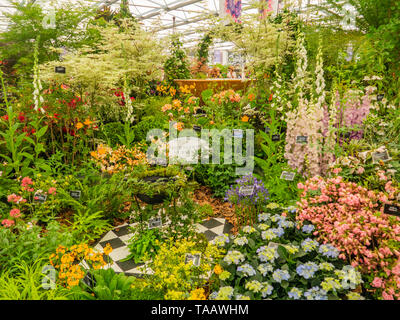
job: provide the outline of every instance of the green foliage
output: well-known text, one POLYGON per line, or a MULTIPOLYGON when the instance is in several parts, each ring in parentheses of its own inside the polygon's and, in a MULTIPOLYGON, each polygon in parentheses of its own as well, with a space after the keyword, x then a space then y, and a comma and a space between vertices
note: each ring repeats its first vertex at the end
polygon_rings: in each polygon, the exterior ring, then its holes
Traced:
POLYGON ((88 209, 78 209, 74 214, 73 221, 69 223, 71 223, 71 231, 74 237, 75 241, 80 242, 84 242, 97 239, 106 231, 113 227, 105 220, 103 214, 102 216, 103 211, 96 211, 98 212, 91 211, 90 204, 88 209))
POLYGON ((47 226, 47 233, 42 233, 42 228, 36 225, 30 226, 24 223, 17 223, 17 226, 12 230, 4 227, 0 228, 0 270, 7 270, 12 273, 17 271, 19 265, 23 262, 30 264, 40 258, 51 254, 60 245, 67 246, 73 244, 73 237, 71 233, 65 231, 56 221, 52 221, 47 226))
POLYGON ((224 197, 226 192, 229 188, 234 182, 237 177, 236 174, 236 168, 234 165, 222 164, 213 164, 209 165, 195 165, 195 177, 197 181, 211 188, 215 197, 224 197))
POLYGON ((125 122, 124 127, 123 125, 124 130, 122 135, 118 134, 117 135, 120 144, 125 146, 127 148, 131 148, 135 138, 135 135, 134 130, 129 122, 125 122))
POLYGON ((344 260, 338 258, 339 251, 335 249, 335 255, 325 255, 318 247, 319 243, 313 239, 312 232, 306 233, 296 227, 294 216, 286 211, 285 216, 281 215, 282 211, 276 204, 269 204, 268 213, 264 213, 259 216, 259 223, 251 227, 243 227, 233 241, 225 236, 221 236, 215 239, 219 246, 225 248, 226 256, 218 262, 222 268, 219 276, 215 275, 211 278, 213 293, 209 296, 214 299, 226 299, 230 296, 244 295, 252 300, 270 299, 275 300, 292 300, 288 293, 292 290, 300 289, 301 294, 300 299, 311 299, 304 293, 314 287, 323 288, 326 300, 346 299, 346 295, 362 283, 361 274, 349 265, 345 266, 344 260), (307 263, 315 266, 315 271, 309 276, 300 274, 298 267, 307 263), (343 275, 352 272, 351 280, 347 284, 343 280, 343 275), (315 241, 315 248, 309 248, 304 244, 309 241, 315 241), (278 273, 286 273, 287 277, 283 281, 278 273), (272 232, 274 230, 281 230, 281 235, 277 235, 272 232), (336 288, 328 287, 332 282, 336 283, 336 288), (246 271, 251 269, 251 274, 246 271))
POLYGON ((92 300, 126 300, 130 298, 130 288, 135 279, 132 277, 128 277, 121 273, 117 274, 112 268, 105 269, 95 270, 89 275, 94 280, 95 286, 92 288, 86 286, 86 290, 80 291, 76 289, 74 293, 76 298, 92 300))
POLYGON ((54 81, 58 84, 68 84, 73 91, 82 93, 87 92, 87 99, 94 112, 99 106, 111 105, 110 112, 124 108, 116 102, 117 98, 110 92, 115 88, 121 88, 124 84, 125 79, 131 79, 127 86, 136 92, 136 98, 140 99, 144 94, 148 81, 158 79, 161 75, 161 68, 164 58, 162 54, 162 43, 154 39, 153 34, 144 30, 139 24, 129 19, 121 21, 121 28, 111 23, 104 27, 94 26, 95 30, 99 32, 101 40, 90 46, 85 46, 64 57, 63 66, 67 68, 66 74, 54 74, 54 68, 59 65, 58 60, 41 65, 43 79, 50 83, 54 81))
MULTIPOLYGON (((126 218, 128 213, 123 213, 125 206, 125 202, 130 200, 132 195, 132 188, 123 179, 125 178, 120 174, 115 174, 108 178, 103 178, 99 175, 88 179, 93 179, 93 185, 85 187, 84 193, 87 195, 87 201, 85 204, 90 212, 85 213, 81 212, 83 217, 90 217, 93 213, 97 217, 101 216, 107 219, 120 218, 126 218)), ((105 225, 102 221, 101 225, 105 227, 105 225)))
POLYGON ((12 274, 8 271, 0 274, 0 300, 66 300, 70 297, 70 292, 63 288, 56 285, 55 289, 44 289, 42 283, 44 275, 42 272, 44 264, 42 259, 38 259, 33 264, 29 264, 24 261, 20 261, 15 267, 16 272, 12 274))
POLYGON ((164 295, 163 291, 152 288, 145 286, 144 285, 145 282, 141 279, 135 279, 135 282, 131 290, 130 295, 130 299, 133 300, 162 300, 164 299, 164 295))
POLYGON ((90 44, 94 40, 90 34, 90 27, 88 30, 79 27, 82 21, 90 18, 94 13, 93 8, 81 5, 79 6, 66 3, 56 6, 55 13, 55 28, 50 28, 45 24, 51 22, 46 19, 47 13, 43 10, 41 5, 32 3, 27 4, 16 1, 11 1, 11 5, 16 9, 13 13, 7 13, 5 14, 8 19, 8 27, 6 31, 1 34, 1 42, 8 44, 0 48, 0 53, 2 60, 6 59, 12 63, 14 68, 19 76, 30 77, 34 59, 33 54, 33 40, 40 36, 41 40, 39 56, 40 63, 58 59, 58 53, 51 50, 51 48, 64 48, 68 50, 77 48, 85 44, 90 44))
POLYGON ((140 122, 134 127, 135 141, 140 142, 145 142, 147 137, 148 132, 153 129, 163 129, 163 128, 166 123, 162 118, 153 116, 147 116, 143 118, 141 122, 140 122))
POLYGON ((185 51, 182 48, 182 43, 177 36, 173 36, 171 40, 170 51, 170 57, 165 61, 164 66, 165 78, 168 84, 174 85, 173 79, 188 79, 190 76, 189 65, 185 51))
POLYGON ((209 54, 209 48, 212 43, 212 37, 210 33, 207 33, 201 40, 198 45, 197 53, 196 54, 199 61, 204 61, 202 62, 206 63, 208 62, 209 54))
POLYGON ((118 122, 113 122, 105 124, 104 124, 100 127, 101 131, 99 135, 99 138, 104 139, 109 146, 114 147, 118 145, 119 143, 119 137, 117 136, 122 136, 124 133, 124 126, 122 123, 118 122))
POLYGON ((272 141, 272 134, 278 130, 274 125, 270 125, 271 131, 267 134, 261 130, 259 133, 263 141, 260 146, 263 154, 262 157, 255 157, 255 162, 262 172, 258 174, 262 179, 266 187, 270 193, 271 199, 278 202, 287 203, 297 198, 297 183, 299 180, 299 175, 292 181, 287 181, 279 178, 283 171, 287 171, 294 172, 287 164, 283 156, 284 139, 281 136, 281 140, 277 142, 272 141))
POLYGON ((146 262, 142 259, 145 257, 147 259, 153 259, 157 253, 159 249, 159 244, 161 240, 161 234, 158 228, 153 229, 147 229, 141 232, 137 232, 129 241, 128 247, 130 254, 125 258, 121 261, 127 261, 133 259, 135 263, 146 262))

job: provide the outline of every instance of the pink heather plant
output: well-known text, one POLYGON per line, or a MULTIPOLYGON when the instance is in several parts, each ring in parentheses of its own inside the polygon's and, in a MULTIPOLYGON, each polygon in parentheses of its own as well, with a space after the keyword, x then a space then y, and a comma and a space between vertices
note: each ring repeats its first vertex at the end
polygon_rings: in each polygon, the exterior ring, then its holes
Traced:
POLYGON ((341 176, 331 178, 326 179, 319 177, 314 177, 306 181, 305 184, 299 183, 298 188, 304 191, 301 196, 297 218, 301 223, 306 220, 313 223, 315 227, 314 235, 321 241, 325 243, 331 243, 341 251, 340 258, 349 260, 353 267, 359 267, 370 284, 365 287, 376 296, 380 296, 384 299, 400 299, 400 218, 395 216, 383 214, 383 203, 392 204, 399 190, 393 187, 391 182, 386 184, 386 192, 371 191, 352 182, 345 182, 341 176))

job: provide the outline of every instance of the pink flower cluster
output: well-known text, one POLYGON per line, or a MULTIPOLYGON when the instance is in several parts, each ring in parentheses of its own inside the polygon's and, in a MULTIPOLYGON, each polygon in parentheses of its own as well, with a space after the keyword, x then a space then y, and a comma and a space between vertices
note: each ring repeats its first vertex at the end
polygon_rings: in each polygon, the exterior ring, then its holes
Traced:
MULTIPOLYGON (((20 218, 21 216, 21 211, 19 209, 15 208, 10 211, 10 217, 14 219, 20 218)), ((4 227, 8 228, 15 224, 15 221, 11 219, 3 219, 1 223, 4 227)))
POLYGON ((29 192, 33 192, 35 190, 31 187, 29 186, 33 185, 33 183, 32 179, 28 177, 26 177, 22 179, 21 184, 22 189, 29 192))
POLYGON ((18 204, 22 203, 26 203, 28 201, 22 197, 22 196, 14 194, 12 194, 7 197, 8 202, 18 204))
POLYGON ((377 294, 381 293, 384 299, 392 296, 400 300, 400 218, 383 213, 383 203, 390 203, 397 191, 389 182, 386 186, 386 194, 382 192, 372 191, 351 182, 345 182, 341 176, 325 179, 318 176, 307 180, 305 184, 299 183, 297 187, 303 191, 301 197, 297 219, 302 222, 306 220, 312 222, 316 228, 314 233, 320 241, 331 243, 341 251, 340 258, 349 259, 354 267, 359 267, 364 274, 386 275, 374 279, 371 290, 377 294), (382 201, 382 205, 377 203, 382 201), (376 292, 377 287, 380 291, 376 292))

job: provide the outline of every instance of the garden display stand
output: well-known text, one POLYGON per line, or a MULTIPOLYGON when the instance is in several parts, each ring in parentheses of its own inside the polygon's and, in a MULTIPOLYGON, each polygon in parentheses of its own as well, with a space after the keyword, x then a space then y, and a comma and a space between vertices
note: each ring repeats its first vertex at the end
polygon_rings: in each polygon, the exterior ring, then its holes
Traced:
POLYGON ((177 79, 173 81, 179 86, 188 86, 191 93, 195 96, 201 98, 201 93, 206 90, 211 88, 220 91, 225 90, 232 89, 236 91, 242 90, 246 90, 251 84, 255 80, 247 79, 177 79), (191 89, 190 86, 194 86, 194 89, 191 89))

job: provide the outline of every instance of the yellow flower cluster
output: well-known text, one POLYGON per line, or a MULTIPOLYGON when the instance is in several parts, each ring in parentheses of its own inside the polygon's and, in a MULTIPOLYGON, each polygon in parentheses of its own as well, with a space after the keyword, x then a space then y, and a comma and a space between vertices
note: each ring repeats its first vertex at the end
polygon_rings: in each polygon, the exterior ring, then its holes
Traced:
POLYGON ((160 85, 156 87, 157 92, 158 92, 164 95, 171 95, 172 97, 176 95, 176 89, 174 87, 167 85, 160 85))
MULTIPOLYGON (((103 258, 103 253, 94 251, 94 249, 85 244, 80 244, 67 248, 61 245, 56 249, 56 253, 51 254, 49 258, 51 264, 59 273, 58 277, 62 285, 68 288, 78 285, 80 280, 84 278, 85 274, 83 267, 78 264, 83 260, 84 260, 95 270, 99 269, 106 265, 106 263, 103 258)), ((112 250, 110 244, 107 244, 103 251, 108 256, 112 250)))
POLYGON ((212 261, 222 257, 223 251, 212 245, 208 245, 204 252, 201 252, 196 249, 196 242, 186 240, 174 241, 171 239, 169 242, 162 244, 156 256, 150 266, 154 273, 152 277, 146 280, 150 286, 157 290, 161 290, 165 292, 165 299, 181 300, 184 299, 195 299, 205 298, 205 294, 203 289, 197 289, 204 286, 213 268, 212 261), (186 254, 201 254, 200 266, 193 266, 191 263, 185 264, 185 260, 186 254))
POLYGON ((188 85, 180 86, 179 89, 180 93, 183 94, 191 94, 194 89, 195 89, 195 85, 194 84, 192 85, 188 85))
POLYGON ((199 288, 199 289, 192 290, 190 293, 190 298, 189 296, 188 300, 206 300, 206 297, 205 292, 203 288, 199 288))
POLYGON ((110 147, 106 145, 100 144, 96 151, 91 152, 91 156, 100 167, 103 172, 113 173, 126 170, 131 167, 146 163, 146 154, 140 149, 144 147, 140 143, 129 149, 124 146, 119 146, 115 151, 110 147))

